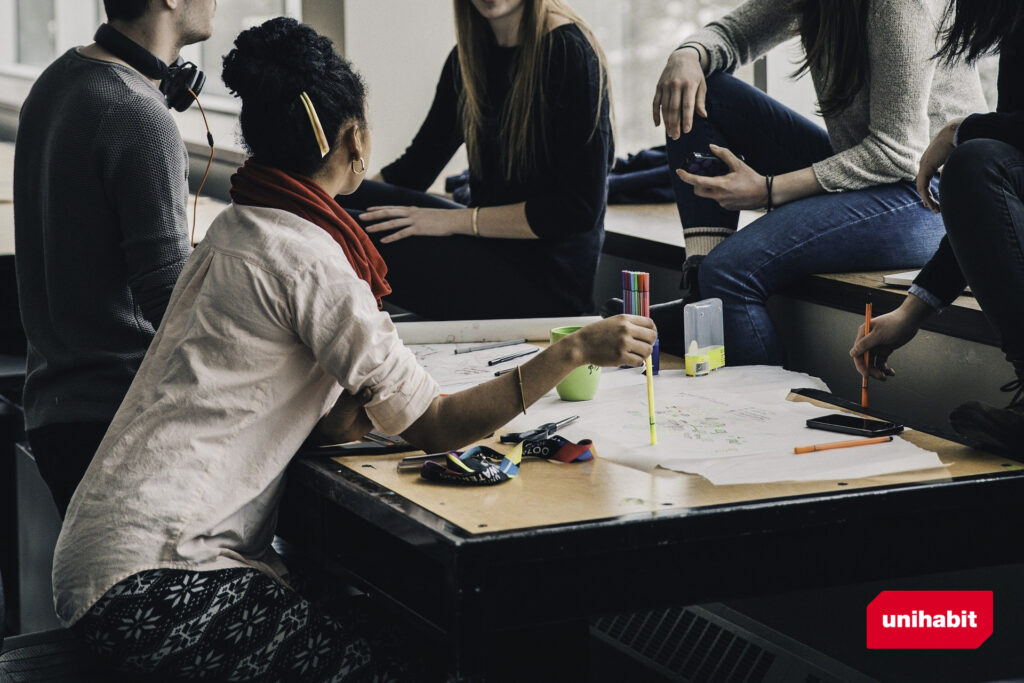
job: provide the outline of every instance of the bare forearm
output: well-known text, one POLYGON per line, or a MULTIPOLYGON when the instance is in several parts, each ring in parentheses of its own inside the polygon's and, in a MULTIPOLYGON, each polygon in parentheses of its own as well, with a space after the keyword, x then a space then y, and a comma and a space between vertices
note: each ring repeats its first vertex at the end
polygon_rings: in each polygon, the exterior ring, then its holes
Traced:
POLYGON ((404 434, 407 440, 429 452, 436 452, 459 447, 477 440, 507 424, 513 417, 522 412, 524 403, 530 405, 553 388, 569 371, 584 363, 580 349, 571 338, 566 338, 540 353, 537 357, 521 366, 522 382, 521 397, 518 372, 511 372, 488 382, 446 397, 438 397, 427 410, 404 434))
POLYGON ((496 206, 480 207, 476 209, 459 210, 461 215, 457 223, 457 233, 490 238, 525 239, 537 239, 537 235, 533 232, 528 223, 525 211, 525 201, 516 204, 496 206), (473 214, 476 210, 477 234, 473 230, 473 214))
POLYGON ((926 302, 913 294, 908 294, 898 309, 905 319, 918 328, 928 318, 935 313, 935 310, 926 302))
POLYGON ((824 189, 820 185, 812 168, 808 167, 800 170, 776 176, 773 181, 772 202, 775 207, 800 199, 822 193, 824 189))

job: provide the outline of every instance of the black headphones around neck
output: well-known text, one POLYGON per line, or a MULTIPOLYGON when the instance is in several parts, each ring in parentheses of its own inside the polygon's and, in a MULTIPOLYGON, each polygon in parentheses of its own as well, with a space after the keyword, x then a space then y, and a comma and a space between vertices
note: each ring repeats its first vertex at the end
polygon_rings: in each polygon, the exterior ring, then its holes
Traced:
POLYGON ((194 101, 193 93, 198 96, 207 80, 205 75, 194 63, 185 61, 179 56, 173 64, 168 65, 153 54, 112 27, 105 23, 100 25, 94 37, 95 42, 149 78, 160 80, 159 89, 164 96, 167 106, 181 112, 186 110, 194 101))

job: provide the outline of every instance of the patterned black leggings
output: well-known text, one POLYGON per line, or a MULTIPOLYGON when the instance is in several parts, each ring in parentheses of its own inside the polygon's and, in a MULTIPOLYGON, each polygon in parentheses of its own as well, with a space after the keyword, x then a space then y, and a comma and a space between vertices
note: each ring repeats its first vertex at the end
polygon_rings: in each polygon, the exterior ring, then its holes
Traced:
POLYGON ((354 606, 349 613, 328 615, 295 592, 253 569, 229 569, 213 571, 149 570, 131 576, 112 587, 74 627, 89 648, 113 666, 128 672, 149 674, 164 680, 283 681, 385 681, 420 680, 420 674, 409 670, 417 668, 390 656, 385 646, 377 644, 381 633, 354 606))

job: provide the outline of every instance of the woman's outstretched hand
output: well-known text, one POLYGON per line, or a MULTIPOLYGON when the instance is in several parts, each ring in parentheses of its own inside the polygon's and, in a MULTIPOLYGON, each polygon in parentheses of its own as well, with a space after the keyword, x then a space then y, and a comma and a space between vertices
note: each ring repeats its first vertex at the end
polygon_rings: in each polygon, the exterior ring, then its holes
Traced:
POLYGON ((658 332, 652 320, 641 316, 621 314, 588 325, 564 339, 578 342, 582 362, 605 367, 628 365, 635 367, 643 364, 645 359, 651 355, 658 332))
POLYGON ((724 208, 730 210, 744 210, 766 207, 768 198, 765 177, 756 172, 728 149, 710 144, 709 150, 725 163, 730 172, 720 176, 710 177, 691 174, 682 169, 677 169, 676 173, 681 180, 693 186, 696 196, 714 199, 724 208))
POLYGON ((370 208, 362 214, 361 220, 368 224, 365 228, 368 233, 376 233, 397 230, 393 233, 380 238, 381 243, 392 243, 408 237, 417 236, 439 237, 471 232, 472 209, 435 209, 410 206, 382 206, 370 208))
POLYGON ((884 381, 886 377, 895 375, 895 371, 888 365, 887 360, 894 351, 909 342, 918 333, 921 323, 934 312, 929 305, 914 295, 908 295, 902 304, 896 310, 872 319, 870 333, 865 335, 864 324, 860 325, 855 342, 849 353, 854 360, 856 368, 861 375, 868 375, 872 378, 884 381), (865 366, 864 353, 869 353, 869 363, 865 366))

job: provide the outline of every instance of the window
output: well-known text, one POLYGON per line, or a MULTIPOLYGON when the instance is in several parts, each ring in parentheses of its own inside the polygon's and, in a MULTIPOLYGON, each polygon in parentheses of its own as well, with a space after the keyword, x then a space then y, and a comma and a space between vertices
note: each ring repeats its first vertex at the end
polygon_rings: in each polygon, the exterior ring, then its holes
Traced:
POLYGON ((63 52, 71 47, 91 42, 91 37, 103 14, 101 0, 0 0, 0 65, 19 65, 40 70, 63 52))
MULTIPOLYGON (((0 0, 0 107, 17 107, 27 94, 32 82, 44 68, 61 54, 72 47, 89 44, 97 26, 106 19, 102 0, 0 0)), ((209 115, 209 122, 219 147, 237 151, 234 133, 238 102, 230 97, 220 78, 222 56, 229 51, 238 33, 271 17, 282 15, 300 18, 302 0, 221 0, 215 16, 213 35, 208 41, 186 47, 181 51, 184 58, 197 64, 207 75, 202 101, 209 115)), ((199 113, 193 109, 182 114, 174 113, 186 141, 199 143, 199 148, 205 147, 206 130, 199 113)))
MULTIPOLYGON (((571 4, 593 29, 608 59, 616 119, 616 149, 619 156, 664 143, 664 130, 653 126, 651 105, 656 85, 668 56, 687 36, 711 21, 722 16, 740 4, 740 0, 670 0, 666 2, 589 0, 569 0, 571 4)), ((749 80, 750 74, 746 71, 742 76, 749 80)))
POLYGON ((213 35, 207 41, 187 48, 183 52, 184 57, 196 63, 207 74, 207 81, 203 91, 205 104, 210 96, 229 98, 230 94, 220 78, 223 57, 232 49, 235 38, 243 30, 258 25, 271 18, 282 15, 300 18, 301 14, 300 2, 296 0, 244 0, 244 2, 218 2, 213 35))
MULTIPOLYGON (((0 0, 0 66, 14 67, 19 72, 39 72, 59 55, 72 47, 90 43, 96 27, 106 19, 102 0, 0 0)), ((224 96, 229 95, 220 80, 221 58, 230 50, 237 33, 274 16, 284 15, 299 17, 301 13, 301 0, 246 0, 242 2, 220 2, 215 18, 214 33, 209 41, 183 49, 183 56, 194 62, 208 74, 204 94, 224 96)))
POLYGON ((55 51, 56 42, 55 38, 56 26, 53 4, 34 2, 30 0, 18 0, 15 6, 17 17, 18 35, 16 61, 23 64, 34 65, 46 65, 55 51))

